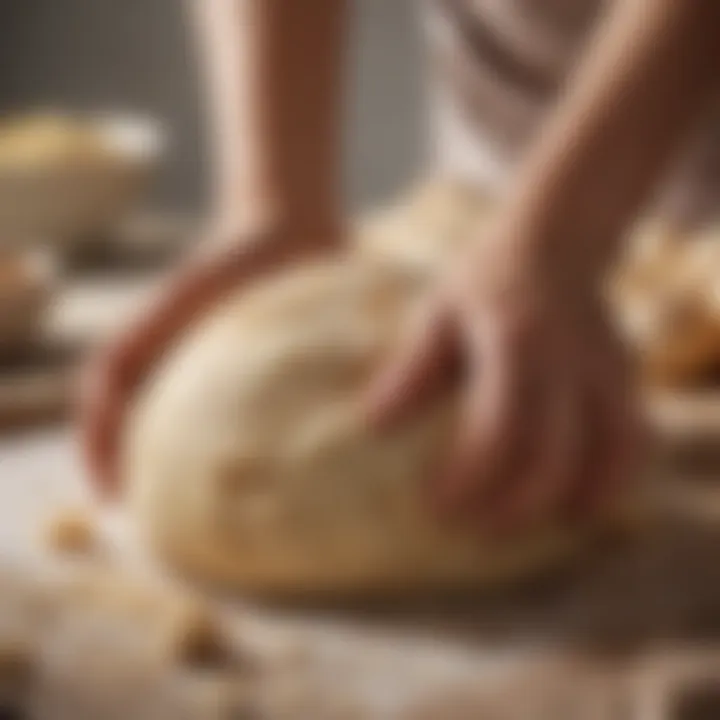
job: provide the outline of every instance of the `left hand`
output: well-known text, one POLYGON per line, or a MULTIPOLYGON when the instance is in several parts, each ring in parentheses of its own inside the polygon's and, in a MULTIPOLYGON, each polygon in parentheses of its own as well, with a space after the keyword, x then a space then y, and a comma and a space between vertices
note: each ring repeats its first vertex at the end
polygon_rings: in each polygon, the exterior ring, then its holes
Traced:
POLYGON ((306 257, 334 252, 339 248, 342 235, 340 221, 318 217, 313 224, 304 225, 297 220, 249 229, 240 224, 228 226, 219 237, 212 238, 219 247, 210 246, 210 252, 188 258, 172 274, 166 287, 132 324, 106 347, 92 356, 84 373, 79 406, 79 415, 83 451, 93 484, 107 495, 114 495, 120 490, 119 475, 121 441, 130 408, 144 381, 160 358, 197 319, 229 292, 251 283, 258 277, 306 257))
POLYGON ((439 510, 456 513, 492 532, 506 532, 561 516, 585 516, 602 510, 635 475, 640 455, 641 422, 633 378, 624 347, 606 319, 603 303, 594 293, 578 289, 573 273, 549 272, 504 250, 501 244, 480 260, 469 262, 443 279, 416 327, 381 374, 370 394, 371 419, 382 426, 399 422, 450 382, 460 382, 461 409, 454 442, 441 475, 435 479, 433 496, 439 510))

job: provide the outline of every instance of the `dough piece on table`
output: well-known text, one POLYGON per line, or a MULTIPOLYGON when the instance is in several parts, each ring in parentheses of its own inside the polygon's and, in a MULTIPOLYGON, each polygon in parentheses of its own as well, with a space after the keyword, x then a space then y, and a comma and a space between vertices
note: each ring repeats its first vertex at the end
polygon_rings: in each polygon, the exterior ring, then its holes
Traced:
POLYGON ((232 657, 231 645, 214 613, 201 604, 186 603, 180 610, 167 619, 168 625, 166 642, 169 658, 188 667, 217 669, 231 665, 232 657))
POLYGON ((392 434, 372 432, 363 419, 362 399, 369 379, 411 314, 418 280, 398 270, 360 262, 339 262, 296 267, 231 298, 185 338, 148 384, 129 425, 124 470, 130 506, 151 547, 171 565, 196 578, 271 597, 367 595, 454 588, 526 576, 566 559, 583 545, 577 532, 557 527, 536 527, 514 541, 482 541, 477 530, 440 522, 430 508, 425 487, 443 458, 454 415, 454 403, 447 397, 392 434))
POLYGON ((101 543, 94 519, 88 511, 79 509, 66 509, 51 518, 45 528, 45 543, 50 550, 63 555, 72 555, 89 556, 94 554, 100 549, 101 543))
POLYGON ((680 387, 693 384, 704 377, 720 361, 720 320, 695 293, 677 293, 668 288, 656 288, 648 292, 626 289, 620 300, 621 306, 618 313, 620 323, 629 340, 639 351, 644 376, 650 385, 661 387, 680 387))
MULTIPOLYGON (((700 237, 670 238, 657 242, 650 248, 643 246, 644 235, 634 238, 637 251, 617 273, 610 292, 620 326, 631 344, 639 350, 644 373, 650 384, 665 387, 680 387, 704 379, 710 371, 717 368, 720 362, 720 244, 717 239, 700 237)), ((659 228, 655 228, 656 238, 660 236, 659 228)))

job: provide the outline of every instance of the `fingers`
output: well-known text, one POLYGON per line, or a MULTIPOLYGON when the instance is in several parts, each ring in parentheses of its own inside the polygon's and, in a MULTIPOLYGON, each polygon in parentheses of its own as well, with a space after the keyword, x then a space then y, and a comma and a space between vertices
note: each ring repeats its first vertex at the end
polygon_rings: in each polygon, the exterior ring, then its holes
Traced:
POLYGON ((478 332, 469 341, 476 346, 472 349, 470 382, 464 393, 464 402, 461 410, 455 444, 437 489, 438 499, 443 509, 469 508, 468 501, 490 488, 495 487, 512 471, 522 432, 523 414, 523 400, 527 384, 527 367, 522 347, 499 332, 489 329, 481 336, 478 332))
POLYGON ((226 292, 273 267, 289 260, 290 256, 271 243, 262 244, 259 240, 253 243, 234 244, 187 264, 173 275, 170 282, 136 326, 111 350, 105 352, 93 362, 83 378, 80 401, 80 420, 83 454, 93 483, 104 493, 113 494, 118 488, 118 454, 128 406, 147 373, 160 355, 184 330, 188 324, 226 292))
POLYGON ((581 432, 578 379, 573 373, 559 372, 556 365, 553 373, 548 365, 548 373, 537 378, 544 383, 537 399, 538 409, 533 415, 534 423, 528 428, 527 453, 524 462, 514 476, 508 478, 495 492, 478 498, 478 512, 482 523, 494 534, 504 534, 547 521, 562 509, 580 469, 580 446, 581 432))
POLYGON ((453 357, 456 352, 456 341, 453 335, 451 322, 443 304, 435 303, 420 316, 419 320, 397 352, 375 380, 369 391, 368 408, 369 419, 374 425, 387 426, 400 421, 442 388, 452 375, 453 357))
POLYGON ((461 424, 461 433, 449 473, 445 476, 443 488, 453 507, 463 507, 463 514, 490 534, 506 534, 567 515, 569 507, 574 517, 581 518, 601 512, 637 476, 644 453, 643 428, 632 386, 620 363, 604 362, 602 375, 597 367, 583 367, 574 372, 539 356, 523 365, 522 355, 505 347, 495 354, 486 352, 481 380, 476 382, 461 424))
POLYGON ((568 513, 577 520, 593 516, 608 506, 637 476, 643 455, 642 428, 639 418, 638 406, 630 393, 631 386, 619 365, 611 373, 607 365, 603 376, 598 373, 599 368, 585 369, 572 380, 567 374, 557 377, 554 384, 547 385, 544 408, 530 434, 534 437, 530 446, 536 450, 528 456, 523 471, 505 478, 497 492, 478 499, 479 520, 494 533, 506 534, 545 521, 567 517, 568 513))
POLYGON ((584 378, 583 409, 584 442, 582 450, 583 468, 575 484, 565 512, 574 520, 582 520, 602 512, 632 483, 638 478, 649 441, 641 404, 637 391, 638 385, 631 359, 615 335, 606 317, 599 315, 594 326, 597 334, 591 340, 603 353, 584 353, 580 358, 584 378))
POLYGON ((569 512, 572 517, 580 519, 595 515, 612 503, 618 493, 634 481, 639 473, 645 448, 645 436, 639 408, 625 381, 616 377, 609 380, 609 386, 596 380, 589 380, 585 397, 586 431, 583 482, 577 483, 569 504, 569 512))

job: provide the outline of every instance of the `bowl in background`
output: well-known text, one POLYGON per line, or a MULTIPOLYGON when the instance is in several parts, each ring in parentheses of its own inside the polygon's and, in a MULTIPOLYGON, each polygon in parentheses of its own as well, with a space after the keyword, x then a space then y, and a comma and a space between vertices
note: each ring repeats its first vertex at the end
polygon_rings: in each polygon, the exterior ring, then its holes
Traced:
POLYGON ((141 198, 164 149, 165 134, 157 123, 144 118, 111 114, 79 117, 57 114, 0 122, 0 246, 43 244, 63 251, 98 243, 123 219, 130 213, 141 198))

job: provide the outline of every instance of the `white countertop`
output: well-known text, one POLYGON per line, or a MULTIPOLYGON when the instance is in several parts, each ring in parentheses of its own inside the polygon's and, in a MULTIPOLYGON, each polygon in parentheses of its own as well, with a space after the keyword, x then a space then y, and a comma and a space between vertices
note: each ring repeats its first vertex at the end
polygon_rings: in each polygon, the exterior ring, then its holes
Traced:
POLYGON ((4 555, 11 553, 24 553, 34 548, 42 531, 42 520, 55 510, 87 502, 89 494, 83 480, 83 472, 70 431, 66 429, 49 430, 0 437, 0 552, 4 555))

